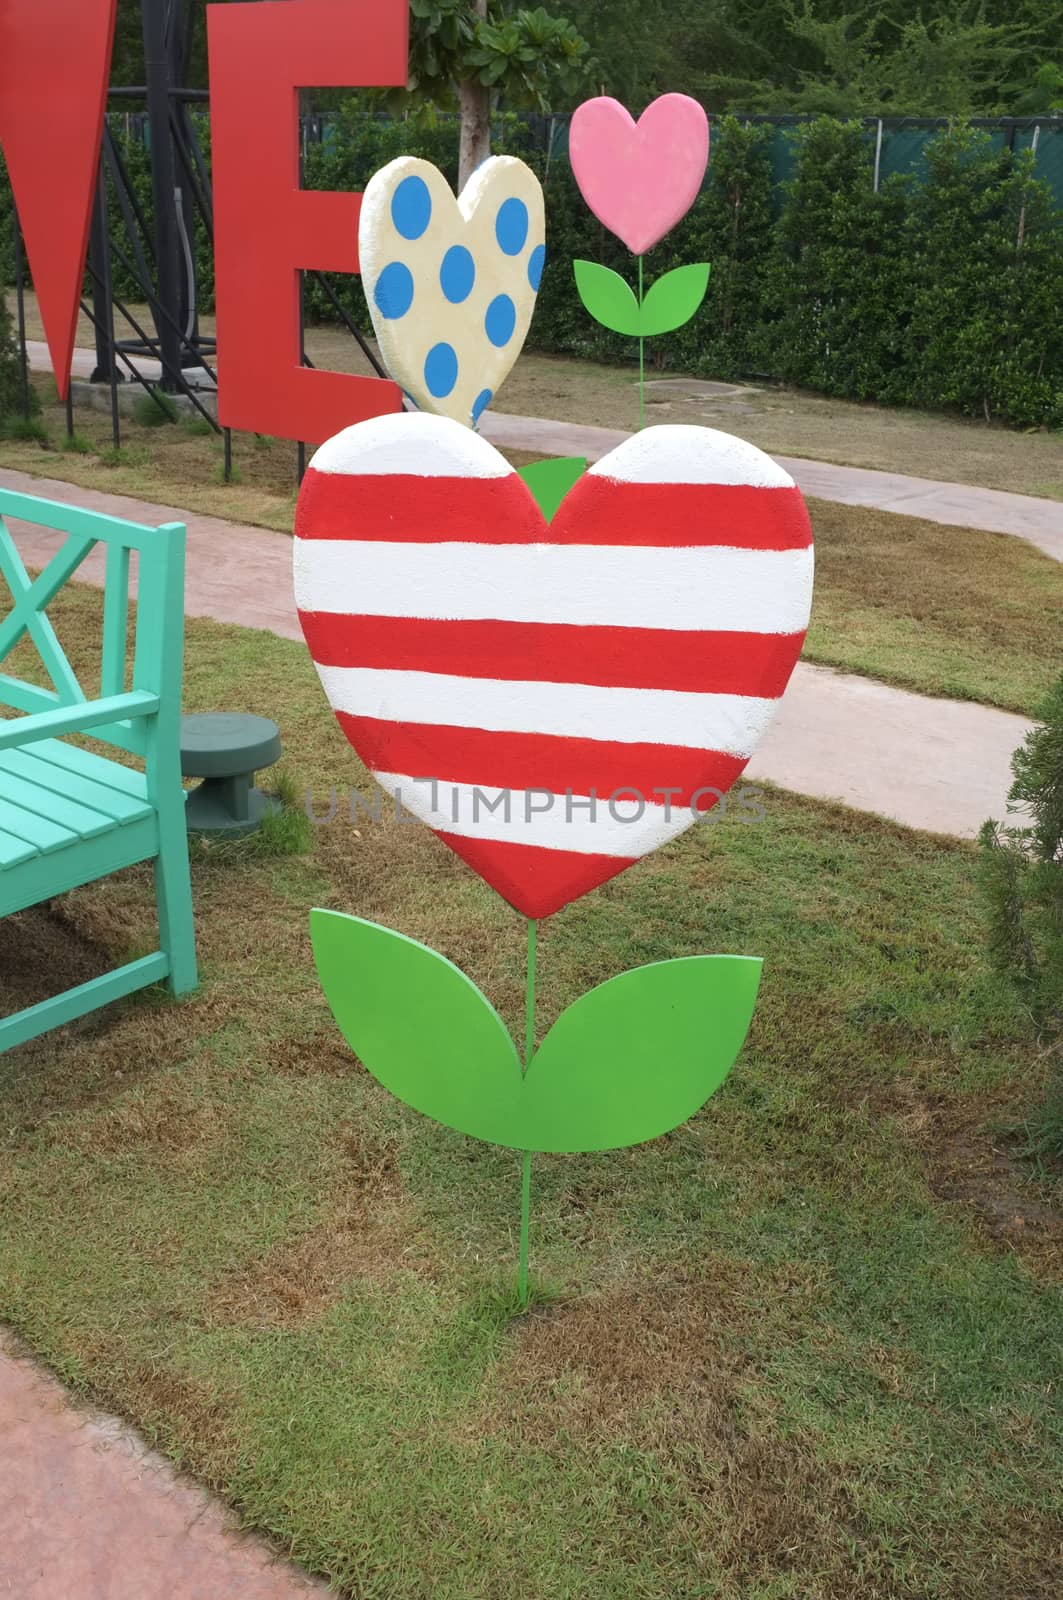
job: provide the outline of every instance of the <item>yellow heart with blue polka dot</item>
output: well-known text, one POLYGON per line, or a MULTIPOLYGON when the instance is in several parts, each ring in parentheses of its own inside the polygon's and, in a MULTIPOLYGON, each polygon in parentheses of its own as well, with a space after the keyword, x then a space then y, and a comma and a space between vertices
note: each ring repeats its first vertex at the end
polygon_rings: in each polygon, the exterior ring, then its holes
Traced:
POLYGON ((363 284, 383 362, 390 374, 420 409, 475 427, 520 353, 532 316, 545 260, 545 217, 541 184, 527 165, 514 157, 496 156, 479 166, 457 200, 440 170, 422 158, 400 157, 374 174, 363 195, 358 250, 363 284))

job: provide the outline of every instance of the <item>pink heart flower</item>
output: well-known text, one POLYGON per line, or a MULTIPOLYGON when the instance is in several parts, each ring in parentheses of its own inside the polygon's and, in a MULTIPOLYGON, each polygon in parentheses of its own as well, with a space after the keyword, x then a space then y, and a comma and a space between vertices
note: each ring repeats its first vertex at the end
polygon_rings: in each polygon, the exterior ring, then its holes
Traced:
POLYGON ((709 157, 709 126, 705 111, 694 99, 681 94, 667 94, 652 102, 636 123, 621 103, 607 96, 585 101, 572 116, 569 140, 570 163, 581 193, 594 215, 638 257, 651 248, 688 212, 699 192, 709 157))

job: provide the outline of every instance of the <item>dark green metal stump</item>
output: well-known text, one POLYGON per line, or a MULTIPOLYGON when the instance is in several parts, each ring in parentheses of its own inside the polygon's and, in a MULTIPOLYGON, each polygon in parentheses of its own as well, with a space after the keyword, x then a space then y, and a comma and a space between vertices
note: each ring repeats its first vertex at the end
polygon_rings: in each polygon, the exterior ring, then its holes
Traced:
POLYGON ((281 800, 254 787, 255 773, 278 762, 282 753, 278 726, 270 720, 250 714, 206 713, 181 717, 181 766, 184 777, 200 777, 203 781, 189 793, 186 805, 187 826, 190 832, 237 836, 253 832, 265 815, 281 810, 281 800))

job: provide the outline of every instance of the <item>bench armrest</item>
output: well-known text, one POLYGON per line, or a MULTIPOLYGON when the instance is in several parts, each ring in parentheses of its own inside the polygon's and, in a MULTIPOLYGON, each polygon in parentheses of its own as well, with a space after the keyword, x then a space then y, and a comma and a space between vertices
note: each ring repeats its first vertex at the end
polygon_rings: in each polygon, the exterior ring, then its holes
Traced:
POLYGON ((143 717, 155 713, 159 707, 159 697, 146 691, 133 691, 0 721, 0 749, 15 747, 69 733, 88 732, 94 727, 116 722, 128 717, 143 717))

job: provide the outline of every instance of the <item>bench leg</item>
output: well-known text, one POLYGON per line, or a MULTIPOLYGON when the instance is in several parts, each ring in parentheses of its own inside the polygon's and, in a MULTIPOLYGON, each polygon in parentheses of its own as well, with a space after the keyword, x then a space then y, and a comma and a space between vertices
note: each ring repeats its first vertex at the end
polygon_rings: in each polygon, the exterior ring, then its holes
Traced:
POLYGON ((169 957, 170 969, 169 986, 176 996, 196 988, 198 980, 194 938, 194 924, 186 833, 182 814, 176 818, 160 816, 160 849, 154 865, 161 948, 169 957))

